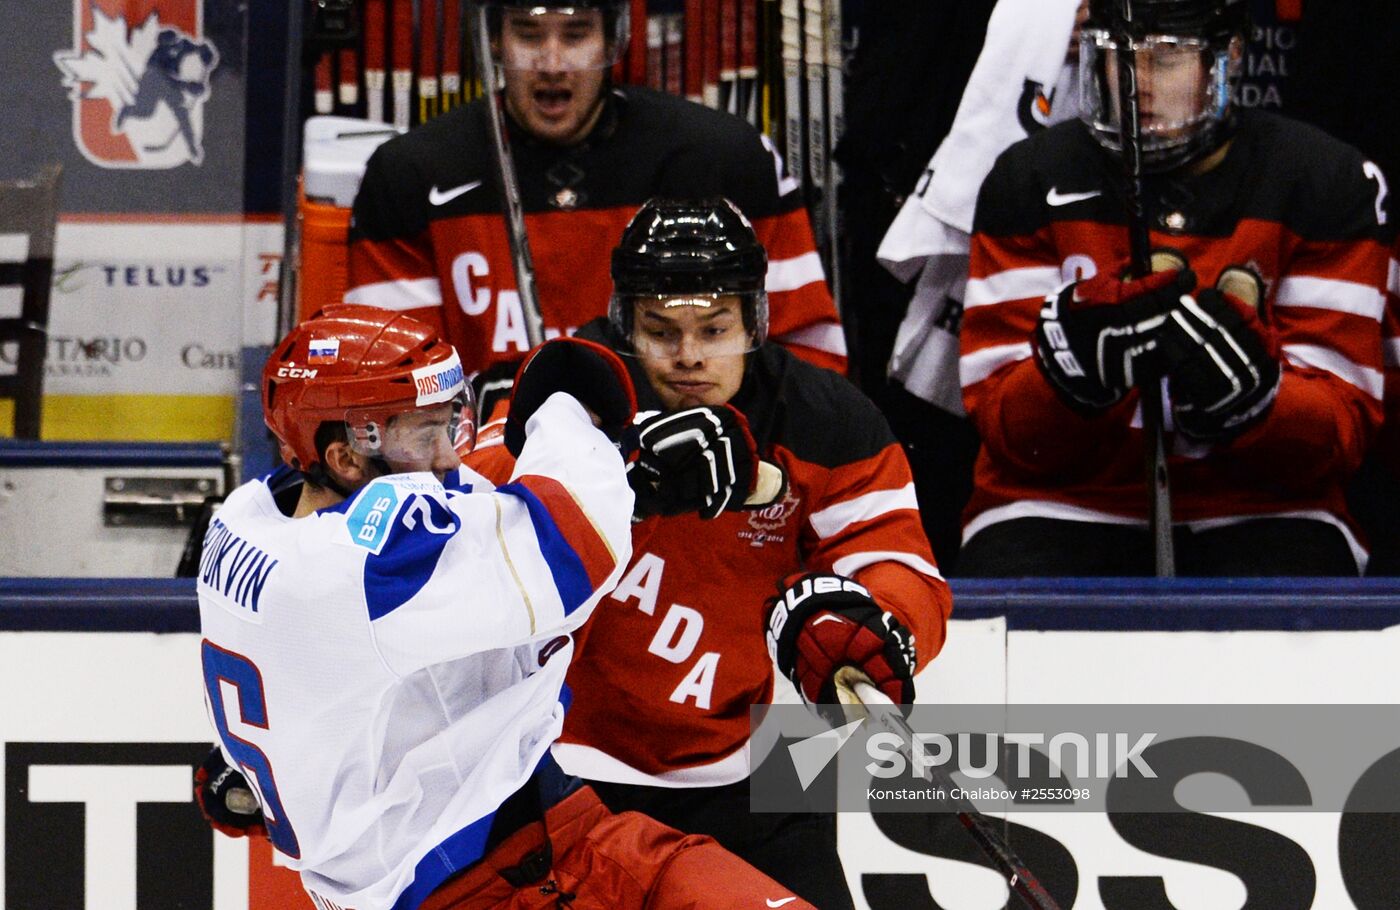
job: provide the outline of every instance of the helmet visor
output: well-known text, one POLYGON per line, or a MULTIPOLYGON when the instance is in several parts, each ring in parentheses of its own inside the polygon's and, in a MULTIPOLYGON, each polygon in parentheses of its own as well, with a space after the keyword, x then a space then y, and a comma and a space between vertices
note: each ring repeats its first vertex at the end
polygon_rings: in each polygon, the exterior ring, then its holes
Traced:
MULTIPOLYGON (((1224 119, 1230 100, 1227 50, 1206 39, 1180 36, 1148 35, 1131 43, 1137 77, 1142 145, 1144 153, 1170 149, 1189 143, 1204 125, 1224 119)), ((1117 151, 1122 149, 1121 131, 1122 111, 1119 94, 1118 39, 1104 29, 1085 29, 1081 32, 1079 52, 1081 115, 1103 144, 1117 151)))
POLYGON ((742 355, 754 350, 762 343, 767 324, 766 295, 759 293, 750 294, 639 295, 614 298, 615 323, 626 337, 634 356, 647 359, 673 359, 678 357, 701 360, 719 357, 742 355))
POLYGON ((474 447, 476 436, 476 410, 471 387, 466 384, 448 399, 424 406, 391 411, 381 408, 348 410, 345 419, 348 439, 353 450, 368 457, 382 459, 396 472, 434 471, 465 457, 474 447))
POLYGON ((608 69, 616 63, 627 44, 627 18, 611 11, 592 7, 560 5, 487 5, 481 10, 486 19, 493 61, 498 68, 508 71, 526 71, 551 73, 608 69))

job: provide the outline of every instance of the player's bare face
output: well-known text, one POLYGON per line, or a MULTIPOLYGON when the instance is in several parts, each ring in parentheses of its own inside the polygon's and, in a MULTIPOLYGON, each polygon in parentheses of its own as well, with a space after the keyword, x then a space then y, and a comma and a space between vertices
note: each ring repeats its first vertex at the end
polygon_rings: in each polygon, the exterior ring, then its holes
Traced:
POLYGON ((635 302, 633 347, 652 386, 668 409, 724 404, 738 392, 744 376, 745 352, 751 348, 751 336, 743 323, 742 304, 738 296, 727 295, 710 298, 665 298, 635 302))
POLYGON ((537 138, 557 145, 573 145, 585 138, 601 115, 608 54, 602 10, 580 9, 569 13, 510 8, 503 11, 500 46, 501 62, 505 72, 505 105, 514 119, 537 138))

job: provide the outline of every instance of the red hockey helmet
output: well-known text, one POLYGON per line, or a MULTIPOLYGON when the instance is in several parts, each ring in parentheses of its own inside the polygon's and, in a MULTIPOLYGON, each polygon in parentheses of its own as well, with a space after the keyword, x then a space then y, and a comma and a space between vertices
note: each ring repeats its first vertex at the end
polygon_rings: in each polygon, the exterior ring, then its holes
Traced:
POLYGON ((263 404, 266 423, 279 440, 286 463, 308 473, 318 464, 317 431, 328 422, 343 422, 350 445, 363 454, 413 466, 413 452, 403 447, 430 441, 421 438, 399 440, 388 430, 394 416, 447 403, 449 441, 460 455, 470 450, 475 440, 475 408, 457 351, 426 325, 406 315, 370 306, 336 305, 326 307, 293 329, 275 349, 263 371, 263 404))

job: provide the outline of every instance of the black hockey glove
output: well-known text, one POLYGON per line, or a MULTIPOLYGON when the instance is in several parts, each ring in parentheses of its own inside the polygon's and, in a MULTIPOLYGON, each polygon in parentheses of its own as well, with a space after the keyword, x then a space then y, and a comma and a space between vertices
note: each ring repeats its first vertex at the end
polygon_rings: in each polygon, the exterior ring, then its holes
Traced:
POLYGON ((264 817, 255 794, 242 773, 227 764, 220 748, 216 745, 195 773, 193 790, 196 801, 207 822, 216 830, 230 837, 268 836, 264 817))
POLYGON ((1161 346, 1168 377, 1175 427, 1187 436, 1200 441, 1220 441, 1238 434, 1265 417, 1277 395, 1282 377, 1277 339, 1258 317, 1258 302, 1262 297, 1262 283, 1252 271, 1237 266, 1224 269, 1214 288, 1201 291, 1195 298, 1183 297, 1173 309, 1161 336, 1161 346))
POLYGON ((513 388, 515 377, 524 359, 499 362, 479 372, 471 381, 474 390, 480 422, 482 426, 493 420, 499 419, 505 416, 513 388))
POLYGON ((504 434, 504 443, 511 454, 518 457, 524 445, 528 420, 549 397, 558 391, 570 394, 600 419, 600 429, 615 442, 631 423, 636 410, 635 393, 628 371, 618 356, 608 348, 590 341, 566 337, 545 342, 528 355, 516 376, 504 434))
POLYGON ((1159 272, 1140 280, 1124 282, 1105 274, 1064 286, 1047 297, 1033 337, 1037 363, 1049 383, 1066 403, 1080 411, 1099 411, 1119 401, 1130 388, 1157 374, 1154 353, 1158 334, 1172 306, 1195 287, 1195 274, 1186 268, 1159 272))
POLYGON ((834 574, 810 573, 798 579, 768 604, 766 642, 779 671, 792 681, 805 702, 829 721, 844 722, 839 708, 827 710, 838 703, 834 675, 839 668, 850 665, 862 671, 880 691, 897 704, 908 706, 914 699, 915 642, 913 634, 872 599, 867 589, 853 580, 834 574))
POLYGON ((697 510, 702 519, 713 519, 727 509, 740 509, 754 486, 759 458, 745 416, 728 404, 717 406, 701 406, 650 417, 639 426, 637 459, 628 465, 628 480, 636 496, 636 515, 674 515, 697 510))

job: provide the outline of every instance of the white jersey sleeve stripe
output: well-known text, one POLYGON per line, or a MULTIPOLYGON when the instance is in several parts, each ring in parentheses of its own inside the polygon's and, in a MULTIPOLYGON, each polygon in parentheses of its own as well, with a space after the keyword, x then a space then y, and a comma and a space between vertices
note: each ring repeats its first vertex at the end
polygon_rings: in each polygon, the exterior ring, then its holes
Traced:
POLYGON ((818 252, 812 251, 793 258, 774 260, 769 263, 765 283, 765 290, 770 293, 778 293, 795 290, 812 283, 824 280, 824 274, 818 252))
POLYGON ((902 564, 929 577, 943 580, 941 573, 934 565, 914 554, 898 551, 867 551, 847 555, 833 562, 832 571, 836 574, 851 578, 859 571, 869 566, 882 562, 894 562, 902 564))
POLYGON ((344 296, 344 303, 369 305, 389 310, 398 311, 443 305, 441 286, 438 278, 423 278, 411 280, 394 280, 363 285, 348 290, 344 296))
POLYGON ((981 279, 972 279, 967 282, 963 309, 972 309, 976 307, 1029 298, 1043 298, 1062 284, 1060 268, 1053 266, 1036 266, 1003 271, 981 279))
POLYGON ((1307 276, 1290 276, 1280 279, 1274 303, 1278 306, 1316 308, 1351 314, 1380 322, 1384 309, 1384 297, 1379 289, 1361 283, 1307 276))
POLYGON ((1319 369, 1332 373, 1378 400, 1383 398, 1384 378, 1380 371, 1360 365, 1331 349, 1313 345, 1290 344, 1281 346, 1283 354, 1295 365, 1319 369))
POLYGON ((808 520, 820 538, 830 538, 854 524, 870 520, 893 511, 918 508, 913 482, 898 489, 875 491, 843 501, 811 514, 808 520))
POLYGON ((794 330, 783 335, 774 337, 772 341, 786 345, 796 345, 842 355, 847 353, 845 335, 840 325, 833 323, 819 323, 794 330))
POLYGON ((1006 364, 1027 359, 1032 355, 1032 348, 1029 342, 1019 342, 1011 344, 989 347, 959 357, 960 386, 965 388, 983 380, 1006 364))

